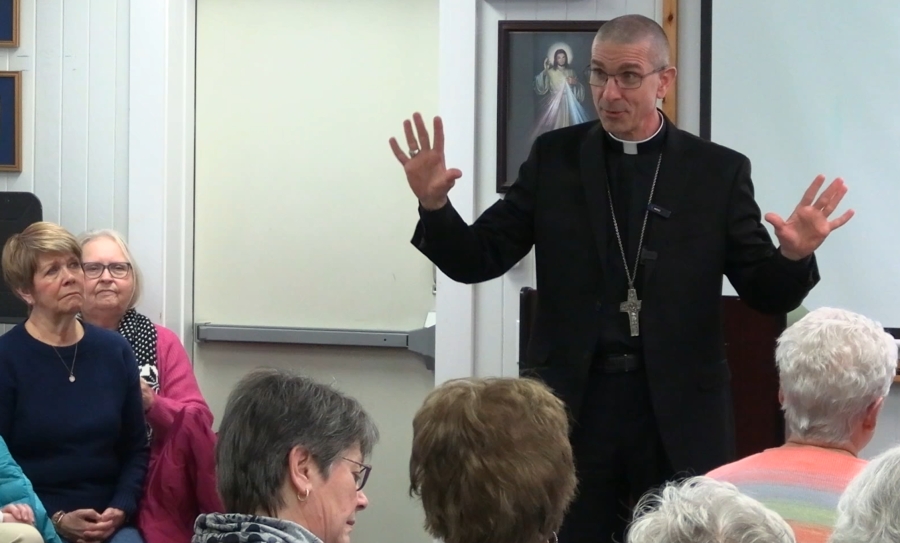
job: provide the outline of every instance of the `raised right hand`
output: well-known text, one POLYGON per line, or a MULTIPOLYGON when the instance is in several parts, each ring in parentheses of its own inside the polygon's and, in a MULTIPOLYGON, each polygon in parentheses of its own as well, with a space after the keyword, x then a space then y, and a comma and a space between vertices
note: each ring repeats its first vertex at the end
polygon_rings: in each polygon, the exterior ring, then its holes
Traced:
POLYGON ((390 146, 395 156, 403 167, 410 187, 425 210, 437 210, 447 204, 449 191, 463 174, 459 169, 447 169, 445 164, 443 124, 440 117, 434 117, 434 147, 431 146, 430 137, 420 114, 416 112, 413 116, 418 139, 413 131, 412 123, 408 120, 404 120, 404 130, 409 150, 409 155, 403 151, 395 138, 390 138, 390 146))

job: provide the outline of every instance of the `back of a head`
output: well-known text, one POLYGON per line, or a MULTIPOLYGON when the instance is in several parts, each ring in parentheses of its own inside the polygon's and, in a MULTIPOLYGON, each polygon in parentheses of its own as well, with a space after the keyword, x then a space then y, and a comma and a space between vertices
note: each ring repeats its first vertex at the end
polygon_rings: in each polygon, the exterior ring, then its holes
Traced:
POLYGON ((658 68, 669 65, 670 52, 668 39, 663 28, 654 20, 638 14, 630 14, 614 18, 602 25, 595 36, 595 42, 607 42, 624 45, 630 45, 646 41, 650 43, 652 55, 651 62, 658 68))
POLYGON ((829 543, 900 543, 900 446, 896 446, 874 458, 851 482, 840 499, 838 507, 838 517, 829 543))
POLYGON ((784 331, 777 341, 776 356, 781 388, 784 395, 783 405, 788 429, 792 437, 828 443, 843 443, 849 439, 854 424, 860 422, 868 407, 888 394, 897 369, 897 344, 880 324, 862 315, 847 310, 823 307, 810 312, 784 331))
POLYGON ((414 434, 410 466, 410 492, 421 498, 426 517, 426 530, 446 543, 536 543, 549 540, 561 524, 566 510, 574 495, 576 479, 572 452, 568 437, 568 418, 563 403, 542 383, 528 379, 503 379, 452 380, 432 391, 414 418, 413 427, 414 434))
POLYGON ((626 543, 796 543, 793 531, 783 519, 757 501, 741 493, 731 484, 702 476, 690 478, 682 482, 666 484, 658 493, 650 492, 643 497, 635 508, 635 519, 629 527, 626 536, 626 543))

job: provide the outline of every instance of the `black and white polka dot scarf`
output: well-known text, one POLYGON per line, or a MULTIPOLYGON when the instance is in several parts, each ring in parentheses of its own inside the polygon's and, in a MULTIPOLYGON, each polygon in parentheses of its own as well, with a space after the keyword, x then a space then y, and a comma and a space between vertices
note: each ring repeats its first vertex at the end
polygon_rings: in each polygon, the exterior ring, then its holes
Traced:
MULTIPOLYGON (((135 355, 139 368, 140 377, 153 389, 155 393, 159 393, 159 386, 157 356, 157 331, 151 320, 132 308, 126 312, 119 324, 118 331, 130 344, 135 355)), ((152 431, 148 424, 148 438, 152 438, 152 431)))

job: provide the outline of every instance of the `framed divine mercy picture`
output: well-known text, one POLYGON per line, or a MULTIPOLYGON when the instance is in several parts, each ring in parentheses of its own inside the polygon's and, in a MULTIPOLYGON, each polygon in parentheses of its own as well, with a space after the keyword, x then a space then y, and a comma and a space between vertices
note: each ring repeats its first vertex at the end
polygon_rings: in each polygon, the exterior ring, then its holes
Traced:
POLYGON ((533 143, 538 136, 547 131, 597 119, 585 73, 590 63, 591 47, 596 32, 605 21, 499 21, 498 111, 497 172, 497 192, 505 192, 515 180, 519 166, 526 158, 533 143))

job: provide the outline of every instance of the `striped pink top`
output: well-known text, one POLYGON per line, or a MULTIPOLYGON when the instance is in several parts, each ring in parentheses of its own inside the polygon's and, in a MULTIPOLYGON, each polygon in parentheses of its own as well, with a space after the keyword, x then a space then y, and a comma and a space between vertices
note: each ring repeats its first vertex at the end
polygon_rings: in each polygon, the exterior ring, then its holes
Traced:
POLYGON ((838 501, 851 480, 865 467, 866 461, 846 454, 818 447, 790 445, 767 450, 711 471, 708 475, 715 479, 732 483, 743 493, 755 499, 784 518, 793 529, 798 543, 826 543, 833 529, 838 501))

